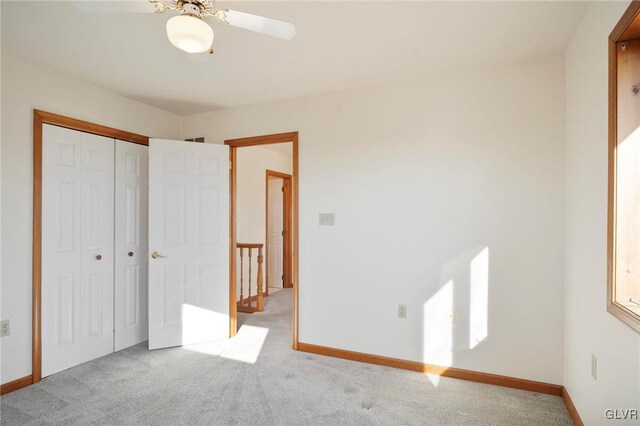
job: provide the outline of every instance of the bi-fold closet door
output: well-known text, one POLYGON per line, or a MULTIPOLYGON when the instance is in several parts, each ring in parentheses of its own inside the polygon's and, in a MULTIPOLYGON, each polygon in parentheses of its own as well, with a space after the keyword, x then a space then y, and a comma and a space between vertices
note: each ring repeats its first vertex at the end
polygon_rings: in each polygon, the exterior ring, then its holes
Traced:
POLYGON ((146 288, 147 148, 99 136, 45 124, 43 129, 42 190, 42 375, 46 376, 145 340, 147 331, 146 308, 146 288))
POLYGON ((115 316, 114 349, 117 351, 147 340, 148 336, 147 280, 148 274, 148 225, 148 147, 127 142, 116 140, 115 155, 115 301, 114 308, 115 316))

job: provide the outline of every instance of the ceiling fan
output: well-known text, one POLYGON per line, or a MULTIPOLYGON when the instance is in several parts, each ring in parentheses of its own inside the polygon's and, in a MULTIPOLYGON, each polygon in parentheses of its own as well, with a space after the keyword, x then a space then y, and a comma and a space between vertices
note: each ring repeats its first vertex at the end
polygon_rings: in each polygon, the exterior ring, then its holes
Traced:
POLYGON ((106 3, 95 1, 73 1, 82 10, 93 12, 105 12, 109 13, 128 12, 148 12, 163 13, 169 11, 176 11, 180 14, 172 17, 166 23, 167 36, 173 46, 188 53, 201 53, 206 52, 213 53, 212 45, 214 37, 213 29, 204 19, 208 17, 214 17, 220 23, 264 34, 285 40, 291 40, 296 34, 296 27, 290 23, 256 15, 227 9, 215 9, 214 0, 150 0, 143 2, 134 2, 114 1, 106 3))

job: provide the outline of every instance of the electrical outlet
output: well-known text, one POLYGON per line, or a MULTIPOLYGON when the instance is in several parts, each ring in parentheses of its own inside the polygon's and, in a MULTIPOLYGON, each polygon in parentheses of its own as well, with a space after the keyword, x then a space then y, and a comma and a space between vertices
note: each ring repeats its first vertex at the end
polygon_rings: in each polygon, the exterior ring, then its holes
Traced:
POLYGON ((398 307, 398 318, 405 319, 407 318, 407 306, 403 304, 399 304, 398 307))
POLYGON ((319 216, 319 224, 325 226, 334 226, 335 224, 335 214, 333 213, 320 213, 319 216))
POLYGON ((10 320, 6 319, 8 320, 2 320, 0 323, 0 337, 2 337, 10 335, 10 320))
POLYGON ((593 354, 592 353, 591 362, 591 374, 593 379, 596 380, 597 380, 597 357, 593 354))

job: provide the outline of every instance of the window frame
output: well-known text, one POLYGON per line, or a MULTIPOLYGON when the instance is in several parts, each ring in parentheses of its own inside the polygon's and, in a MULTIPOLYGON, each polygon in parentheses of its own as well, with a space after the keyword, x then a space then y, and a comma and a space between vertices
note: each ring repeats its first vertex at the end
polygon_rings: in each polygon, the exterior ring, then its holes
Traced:
POLYGON ((617 147, 618 95, 617 43, 634 39, 640 39, 640 0, 633 0, 625 12, 609 37, 609 122, 608 155, 608 196, 607 241, 607 311, 620 320, 640 333, 640 308, 637 313, 616 301, 616 209, 617 205, 616 192, 617 184, 616 180, 617 174, 616 151, 617 147))

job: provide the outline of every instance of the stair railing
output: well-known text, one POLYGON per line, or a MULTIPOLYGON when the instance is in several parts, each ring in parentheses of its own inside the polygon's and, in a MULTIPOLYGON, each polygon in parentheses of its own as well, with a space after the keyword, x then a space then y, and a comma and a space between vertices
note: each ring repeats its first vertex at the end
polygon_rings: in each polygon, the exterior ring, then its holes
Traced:
POLYGON ((239 249, 240 265, 240 298, 237 302, 237 308, 239 312, 253 313, 254 312, 262 312, 264 309, 264 293, 263 262, 264 260, 262 251, 263 249, 263 244, 255 243, 237 243, 236 247, 239 249), (256 287, 255 294, 252 294, 253 287, 252 284, 252 267, 254 250, 257 250, 257 265, 256 287), (246 297, 244 291, 244 268, 245 250, 247 251, 248 263, 248 291, 246 297))

